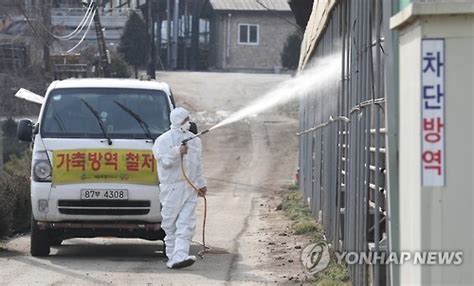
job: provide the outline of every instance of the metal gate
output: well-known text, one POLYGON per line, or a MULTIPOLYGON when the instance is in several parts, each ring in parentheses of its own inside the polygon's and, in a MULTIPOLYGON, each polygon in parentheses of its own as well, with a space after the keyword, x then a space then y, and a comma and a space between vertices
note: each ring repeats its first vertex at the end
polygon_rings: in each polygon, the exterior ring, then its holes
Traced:
MULTIPOLYGON (((300 186, 307 199, 313 215, 324 225, 327 239, 335 251, 354 251, 360 253, 383 255, 387 252, 387 190, 386 185, 385 110, 384 49, 383 22, 388 20, 390 15, 385 15, 382 5, 390 5, 391 1, 369 0, 348 0, 338 1, 332 10, 324 32, 319 39, 312 56, 313 60, 337 53, 341 55, 342 69, 341 78, 331 83, 300 100, 300 133, 299 142, 300 186)), ((351 280, 354 285, 387 285, 389 280, 389 270, 382 264, 358 264, 348 265, 351 280)))

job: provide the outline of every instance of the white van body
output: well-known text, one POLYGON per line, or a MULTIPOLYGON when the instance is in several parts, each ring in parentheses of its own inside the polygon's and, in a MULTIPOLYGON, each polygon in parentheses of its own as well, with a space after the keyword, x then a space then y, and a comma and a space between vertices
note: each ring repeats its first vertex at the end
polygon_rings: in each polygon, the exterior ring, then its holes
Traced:
POLYGON ((174 102, 169 86, 165 83, 125 79, 70 79, 51 83, 44 99, 38 121, 33 127, 32 177, 31 184, 32 224, 31 253, 35 256, 48 255, 50 246, 60 244, 62 240, 74 237, 91 237, 100 236, 133 237, 155 240, 164 238, 164 233, 159 226, 161 222, 158 179, 156 173, 156 163, 149 158, 154 139, 169 128, 169 113, 173 108, 174 102), (146 131, 136 119, 125 111, 117 102, 141 116, 146 114, 150 131, 152 138, 146 135, 146 131), (101 129, 97 118, 87 105, 96 111, 110 138, 111 145, 101 129), (151 177, 151 173, 155 173, 156 181, 151 177))

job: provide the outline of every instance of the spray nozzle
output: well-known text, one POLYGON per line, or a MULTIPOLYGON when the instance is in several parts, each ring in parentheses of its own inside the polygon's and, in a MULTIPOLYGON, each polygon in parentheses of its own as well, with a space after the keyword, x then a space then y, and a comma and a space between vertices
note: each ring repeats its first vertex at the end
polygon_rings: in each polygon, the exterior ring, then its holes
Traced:
POLYGON ((201 136, 202 135, 207 133, 211 130, 209 129, 202 131, 188 138, 183 140, 181 143, 182 145, 186 145, 189 141, 201 136))

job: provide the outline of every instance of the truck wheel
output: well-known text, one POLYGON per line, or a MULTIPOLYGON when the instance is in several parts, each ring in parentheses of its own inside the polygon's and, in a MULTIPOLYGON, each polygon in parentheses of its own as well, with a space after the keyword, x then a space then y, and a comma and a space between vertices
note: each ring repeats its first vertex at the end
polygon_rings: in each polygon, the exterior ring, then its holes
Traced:
POLYGON ((161 228, 160 229, 158 232, 158 240, 160 240, 164 241, 164 239, 166 235, 165 231, 161 228))
POLYGON ((48 235, 48 231, 39 229, 37 225, 37 221, 32 218, 31 223, 31 238, 30 251, 31 255, 36 257, 37 256, 41 257, 42 256, 48 256, 50 252, 50 241, 48 235))
POLYGON ((64 239, 56 238, 50 238, 50 245, 53 246, 60 246, 62 244, 63 240, 64 239))
POLYGON ((163 240, 162 239, 163 245, 163 250, 162 251, 165 257, 169 259, 170 257, 169 258, 166 252, 166 242, 163 240))
POLYGON ((161 228, 160 229, 158 232, 158 238, 159 236, 158 240, 161 240, 163 243, 163 253, 166 258, 169 258, 166 253, 166 244, 164 239, 166 235, 165 231, 161 228))

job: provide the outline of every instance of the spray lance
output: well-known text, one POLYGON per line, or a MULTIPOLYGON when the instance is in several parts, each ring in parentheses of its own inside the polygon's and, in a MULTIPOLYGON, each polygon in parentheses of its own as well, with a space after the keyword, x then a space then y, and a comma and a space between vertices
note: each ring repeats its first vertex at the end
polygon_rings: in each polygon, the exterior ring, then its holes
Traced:
POLYGON ((190 141, 198 137, 199 137, 204 134, 208 133, 210 130, 211 129, 207 129, 205 130, 204 130, 188 138, 183 140, 181 143, 184 147, 189 141, 190 141))

